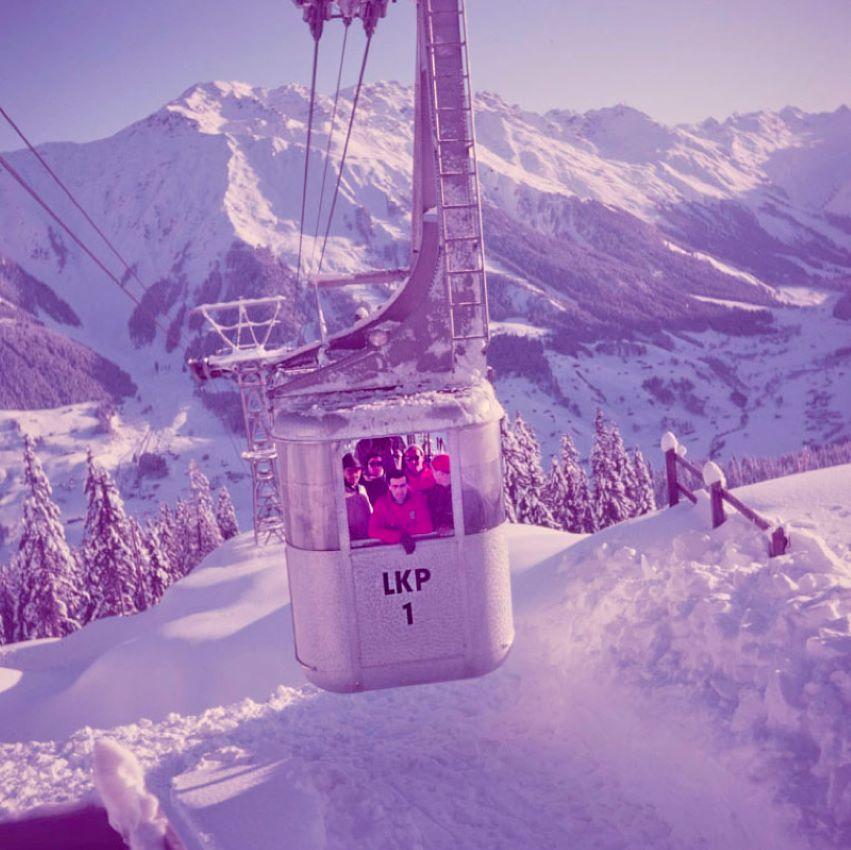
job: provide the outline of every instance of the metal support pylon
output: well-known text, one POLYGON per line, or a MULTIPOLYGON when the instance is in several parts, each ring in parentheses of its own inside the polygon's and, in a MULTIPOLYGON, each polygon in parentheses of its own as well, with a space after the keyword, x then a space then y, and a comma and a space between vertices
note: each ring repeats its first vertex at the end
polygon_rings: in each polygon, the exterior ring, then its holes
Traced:
POLYGON ((284 541, 284 528, 281 501, 276 472, 277 451, 271 438, 270 417, 266 387, 266 371, 255 363, 248 363, 235 370, 241 398, 248 445, 248 449, 241 454, 250 465, 252 477, 253 520, 255 543, 268 542, 273 538, 284 541))
POLYGON ((194 311, 202 315, 221 339, 224 349, 218 355, 188 362, 193 373, 200 380, 227 376, 236 380, 241 400, 248 447, 241 455, 251 466, 254 537, 256 543, 267 543, 274 537, 283 542, 285 537, 281 496, 276 471, 277 450, 271 435, 271 417, 267 389, 268 368, 263 364, 270 358, 275 359, 278 349, 268 347, 278 324, 283 299, 279 296, 257 299, 242 299, 238 301, 201 305, 194 311))

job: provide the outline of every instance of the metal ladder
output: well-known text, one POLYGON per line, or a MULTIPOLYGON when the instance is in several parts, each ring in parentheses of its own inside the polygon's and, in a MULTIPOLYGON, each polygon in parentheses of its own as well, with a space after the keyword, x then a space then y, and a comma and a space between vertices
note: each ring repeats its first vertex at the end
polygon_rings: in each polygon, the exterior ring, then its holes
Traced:
POLYGON ((472 108, 464 0, 425 0, 426 43, 431 81, 438 177, 438 201, 450 313, 453 354, 456 361, 470 343, 477 340, 485 344, 489 337, 481 210, 472 108))

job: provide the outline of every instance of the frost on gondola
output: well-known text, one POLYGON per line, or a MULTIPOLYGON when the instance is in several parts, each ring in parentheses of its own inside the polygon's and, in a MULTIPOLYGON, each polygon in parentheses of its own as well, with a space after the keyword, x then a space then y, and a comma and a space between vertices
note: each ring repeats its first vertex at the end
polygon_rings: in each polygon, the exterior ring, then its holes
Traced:
MULTIPOLYGON (((192 364, 197 376, 233 375, 242 390, 254 482, 256 520, 284 528, 297 657, 311 681, 329 690, 350 691, 469 677, 489 672, 504 659, 514 638, 502 492, 502 466, 499 425, 504 413, 485 374, 488 322, 481 218, 463 0, 417 0, 417 22, 411 259, 408 267, 339 278, 312 275, 316 339, 297 345, 271 344, 278 298, 199 307, 227 345, 223 352, 192 364), (351 538, 340 460, 368 440, 392 438, 411 443, 418 436, 438 436, 450 459, 452 533, 418 535, 414 547, 351 538), (329 333, 322 304, 329 288, 399 282, 392 297, 348 327, 329 333), (269 489, 270 467, 277 472, 277 487, 269 489)), ((297 0, 317 45, 327 22, 340 18, 346 27, 360 18, 369 42, 387 7, 387 0, 297 0)))

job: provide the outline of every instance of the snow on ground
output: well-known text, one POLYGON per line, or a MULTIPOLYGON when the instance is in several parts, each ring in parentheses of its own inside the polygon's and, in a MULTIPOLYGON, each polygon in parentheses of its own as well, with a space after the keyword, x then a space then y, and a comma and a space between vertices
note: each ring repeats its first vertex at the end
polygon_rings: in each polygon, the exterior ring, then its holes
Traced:
POLYGON ((711 255, 698 251, 689 251, 667 240, 663 240, 666 247, 672 252, 689 256, 706 263, 721 272, 750 284, 772 298, 776 296, 776 288, 770 284, 763 281, 751 274, 721 261, 711 255))
POLYGON ((78 544, 86 511, 84 490, 86 451, 90 448, 96 461, 114 475, 130 513, 139 519, 156 514, 161 501, 173 506, 188 488, 186 470, 190 459, 196 460, 215 488, 225 483, 231 492, 241 523, 247 526, 251 516, 249 470, 240 455, 244 438, 229 434, 221 422, 192 395, 186 374, 161 372, 157 383, 156 404, 148 402, 154 395, 128 400, 104 423, 95 403, 80 403, 47 410, 0 410, 0 562, 8 562, 16 547, 16 535, 26 491, 22 465, 23 435, 31 435, 36 442, 36 450, 51 482, 54 498, 61 510, 69 542, 78 544), (137 460, 145 452, 157 453, 165 460, 169 473, 164 479, 139 478, 137 460))
POLYGON ((728 307, 732 309, 738 309, 753 312, 758 312, 765 309, 763 305, 755 304, 739 301, 715 298, 707 296, 691 296, 696 300, 728 307))
POLYGON ((0 746, 0 812, 12 812, 89 793, 93 742, 104 733, 136 754, 174 824, 199 848, 277 848, 285 834, 290 848, 779 848, 783 850, 848 846, 851 835, 851 548, 851 465, 756 485, 739 491, 747 502, 790 525, 792 553, 769 560, 766 537, 737 516, 711 532, 706 498, 583 538, 530 527, 511 528, 517 641, 504 667, 484 679, 346 696, 324 693, 306 684, 293 659, 282 558, 275 550, 254 551, 245 535, 219 550, 149 613, 92 624, 69 638, 6 648, 7 690, 0 694, 0 723, 10 743, 0 746))
POLYGON ((545 355, 562 394, 572 407, 552 403, 551 393, 532 384, 527 377, 497 375, 496 386, 500 399, 512 416, 518 409, 535 429, 542 446, 546 467, 547 455, 558 454, 561 435, 570 431, 584 457, 590 452, 596 408, 602 407, 619 426, 628 446, 638 445, 654 464, 662 461, 656 449, 659 434, 672 429, 687 445, 691 457, 774 456, 799 450, 803 445, 822 445, 851 438, 851 361, 846 323, 831 314, 838 295, 821 300, 817 290, 785 290, 784 299, 797 298, 800 305, 767 308, 773 320, 772 331, 752 336, 733 336, 712 331, 684 333, 672 336, 666 349, 649 342, 601 342, 574 355, 548 351, 545 355))

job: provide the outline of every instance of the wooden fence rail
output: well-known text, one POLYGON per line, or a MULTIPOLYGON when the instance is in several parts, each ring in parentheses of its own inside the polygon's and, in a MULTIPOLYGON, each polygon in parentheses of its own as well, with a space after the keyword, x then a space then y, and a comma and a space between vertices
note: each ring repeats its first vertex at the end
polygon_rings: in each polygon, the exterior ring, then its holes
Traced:
POLYGON ((769 557, 784 555, 788 550, 790 542, 782 526, 773 527, 770 522, 742 502, 727 489, 723 473, 716 463, 707 462, 702 470, 685 459, 685 447, 679 443, 673 433, 668 432, 662 436, 661 447, 665 455, 668 497, 669 507, 677 505, 682 494, 693 503, 697 503, 696 492, 683 484, 678 475, 679 466, 700 480, 701 486, 696 489, 708 489, 710 497, 712 520, 712 527, 716 528, 726 521, 724 502, 728 504, 763 531, 770 531, 769 540, 769 557))

